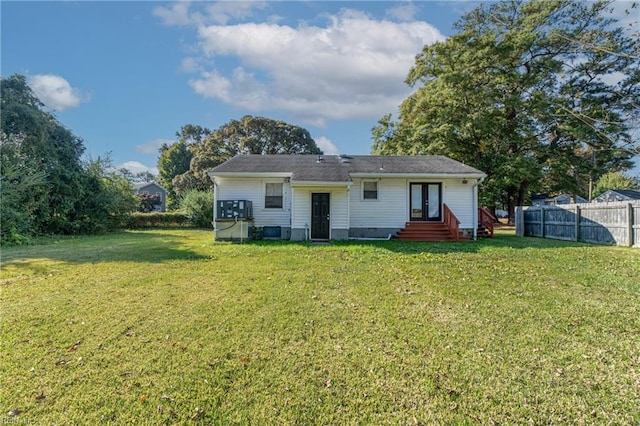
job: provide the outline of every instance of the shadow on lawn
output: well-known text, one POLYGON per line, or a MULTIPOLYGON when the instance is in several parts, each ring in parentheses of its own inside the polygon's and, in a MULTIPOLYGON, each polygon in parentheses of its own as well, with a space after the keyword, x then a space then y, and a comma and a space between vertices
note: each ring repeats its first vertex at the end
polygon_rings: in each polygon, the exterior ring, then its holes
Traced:
POLYGON ((113 262, 160 263, 168 261, 181 260, 200 260, 209 258, 186 247, 184 238, 180 235, 158 232, 133 233, 127 232, 93 236, 52 238, 45 240, 40 244, 33 246, 22 246, 3 249, 2 266, 28 266, 35 259, 45 259, 75 264, 113 262))
POLYGON ((512 234, 497 234, 492 238, 483 238, 476 241, 450 242, 423 242, 392 240, 360 240, 334 241, 318 244, 307 242, 269 241, 249 241, 244 244, 259 245, 294 244, 311 248, 327 246, 334 247, 353 247, 374 246, 398 253, 411 254, 428 252, 433 253, 476 253, 493 247, 498 248, 525 249, 534 248, 543 249, 577 247, 588 247, 592 244, 554 240, 531 237, 518 237, 512 234))

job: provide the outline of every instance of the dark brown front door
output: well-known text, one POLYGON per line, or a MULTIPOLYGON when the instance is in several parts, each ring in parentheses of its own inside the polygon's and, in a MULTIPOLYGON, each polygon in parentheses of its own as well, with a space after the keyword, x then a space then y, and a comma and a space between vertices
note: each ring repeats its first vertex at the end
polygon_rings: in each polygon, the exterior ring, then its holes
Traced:
POLYGON ((312 217, 311 222, 311 238, 313 239, 328 240, 330 236, 330 193, 312 193, 312 206, 311 213, 312 217))
POLYGON ((441 183, 410 183, 410 221, 442 221, 441 210, 441 183))

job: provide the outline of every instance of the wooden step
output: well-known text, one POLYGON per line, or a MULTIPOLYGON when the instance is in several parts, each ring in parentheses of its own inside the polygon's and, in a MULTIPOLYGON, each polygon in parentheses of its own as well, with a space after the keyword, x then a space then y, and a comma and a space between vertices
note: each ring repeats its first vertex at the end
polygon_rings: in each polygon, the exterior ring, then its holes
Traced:
POLYGON ((477 235, 479 238, 490 237, 490 233, 483 224, 478 224, 477 233, 477 235))
MULTIPOLYGON (((431 242, 444 241, 456 241, 455 236, 451 234, 451 232, 446 224, 439 222, 407 222, 404 227, 396 234, 397 238, 404 241, 427 241, 431 242)), ((469 240, 460 235, 457 240, 469 240)))

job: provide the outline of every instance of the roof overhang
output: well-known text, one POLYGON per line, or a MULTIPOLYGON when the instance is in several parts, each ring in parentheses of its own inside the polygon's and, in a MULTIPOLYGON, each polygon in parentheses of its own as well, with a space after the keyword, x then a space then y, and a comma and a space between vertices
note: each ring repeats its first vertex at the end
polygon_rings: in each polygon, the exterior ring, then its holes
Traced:
POLYGON ((220 177, 243 178, 290 178, 293 174, 290 172, 217 172, 211 171, 207 173, 211 178, 220 177))
POLYGON ((486 174, 482 173, 431 173, 427 174, 409 173, 350 173, 351 178, 395 178, 418 179, 482 179, 486 177, 486 174))
POLYGON ((350 181, 299 181, 291 180, 291 187, 350 187, 353 183, 350 181))

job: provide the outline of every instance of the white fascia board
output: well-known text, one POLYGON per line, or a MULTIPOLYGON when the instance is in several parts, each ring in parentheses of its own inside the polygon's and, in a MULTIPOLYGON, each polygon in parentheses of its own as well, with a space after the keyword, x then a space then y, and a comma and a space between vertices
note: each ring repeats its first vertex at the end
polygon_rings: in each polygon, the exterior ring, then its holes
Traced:
POLYGON ((289 172, 210 172, 208 173, 211 178, 220 177, 253 178, 290 178, 293 174, 289 172))
POLYGON ((352 184, 352 182, 346 182, 324 181, 293 181, 292 179, 291 184, 292 187, 310 187, 308 186, 317 187, 350 187, 352 184))
POLYGON ((428 174, 397 173, 350 173, 350 176, 354 178, 396 178, 419 179, 482 179, 486 177, 486 174, 482 173, 450 173, 428 174))

